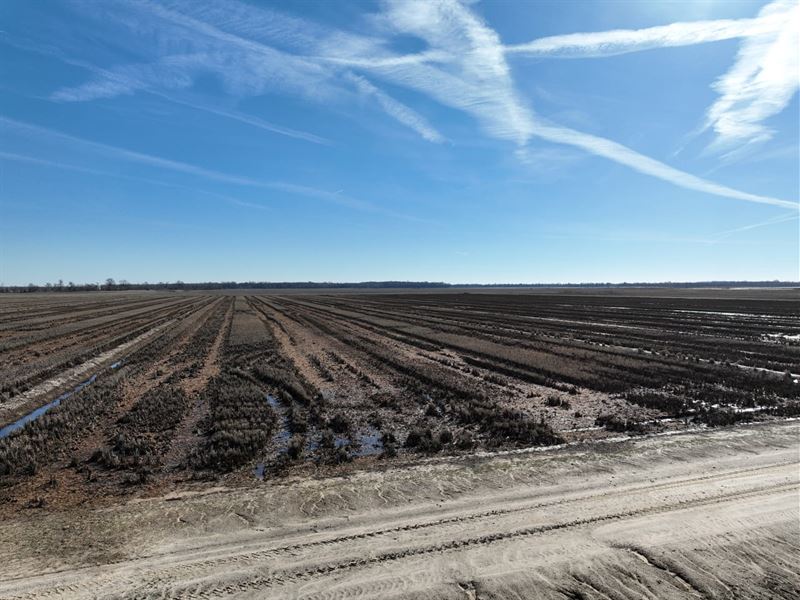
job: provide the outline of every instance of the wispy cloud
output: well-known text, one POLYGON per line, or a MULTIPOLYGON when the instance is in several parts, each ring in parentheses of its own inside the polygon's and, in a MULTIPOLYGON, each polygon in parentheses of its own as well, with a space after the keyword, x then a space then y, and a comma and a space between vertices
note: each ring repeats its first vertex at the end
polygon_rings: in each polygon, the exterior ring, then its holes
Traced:
POLYGON ((800 209, 800 204, 780 199, 741 191, 709 181, 674 168, 661 162, 641 154, 623 145, 607 139, 566 128, 548 125, 542 122, 536 126, 536 135, 552 142, 579 147, 591 153, 627 166, 637 171, 663 180, 684 188, 729 198, 796 209, 800 209))
POLYGON ((382 77, 425 93, 444 105, 464 111, 474 116, 491 136, 515 142, 523 149, 534 136, 555 143, 573 146, 681 187, 728 198, 795 208, 800 205, 784 200, 741 191, 709 181, 674 168, 613 141, 549 123, 539 117, 518 96, 499 35, 464 5, 454 0, 433 1, 415 0, 411 2, 389 1, 383 18, 395 32, 416 36, 426 41, 433 51, 441 51, 456 58, 454 62, 436 66, 423 63, 412 63, 372 67, 368 70, 382 77))
POLYGON ((551 180, 571 176, 577 163, 581 161, 586 156, 584 152, 574 149, 552 144, 532 144, 521 148, 517 148, 514 154, 515 159, 524 166, 527 175, 522 179, 516 180, 525 182, 551 180))
MULTIPOLYGON (((176 0, 166 4, 137 0, 101 9, 102 17, 113 18, 140 37, 152 38, 159 52, 151 61, 100 71, 97 80, 56 92, 55 98, 79 100, 146 90, 170 99, 173 91, 191 86, 198 73, 213 72, 235 97, 279 91, 318 100, 333 99, 344 104, 357 98, 352 89, 373 99, 387 114, 431 142, 442 142, 444 135, 416 111, 386 94, 373 81, 378 79, 412 89, 445 106, 470 114, 490 137, 514 143, 523 158, 533 138, 574 147, 684 188, 734 199, 797 208, 794 202, 738 190, 687 173, 611 140, 553 124, 538 116, 517 91, 507 57, 511 55, 605 56, 655 47, 685 45, 739 37, 746 38, 736 66, 715 85, 722 95, 709 111, 707 126, 717 130, 721 140, 758 140, 769 134, 760 122, 784 108, 797 88, 797 5, 780 0, 765 8, 756 19, 687 22, 652 28, 554 36, 515 46, 504 46, 499 35, 466 5, 454 0, 386 0, 383 11, 372 20, 378 37, 344 32, 233 1, 221 6, 176 0), (424 51, 401 56, 389 50, 394 36, 413 36, 427 43, 424 51)), ((118 149, 141 163, 157 165, 233 184, 267 187, 275 185, 118 149)), ((181 103, 264 129, 321 143, 321 137, 276 126, 248 115, 173 99, 181 103)), ((351 201, 337 194, 322 192, 321 198, 342 203, 351 201)))
MULTIPOLYGON (((427 51, 414 54, 394 55, 375 57, 366 57, 318 55, 313 57, 317 60, 340 65, 367 68, 371 68, 392 67, 406 65, 412 65, 433 62, 446 62, 453 59, 452 55, 437 49, 436 51, 427 51)), ((333 44, 329 44, 330 49, 336 52, 340 51, 333 44)))
POLYGON ((764 221, 716 233, 709 237, 706 241, 710 244, 714 244, 737 233, 754 229, 786 222, 798 220, 800 215, 793 213, 787 213, 764 221))
POLYGON ((778 19, 782 26, 776 31, 766 32, 744 40, 739 50, 735 65, 712 86, 721 95, 707 111, 705 127, 714 129, 718 137, 711 146, 712 150, 728 150, 745 145, 752 145, 768 140, 775 132, 763 124, 765 120, 783 111, 797 92, 800 85, 800 4, 795 0, 779 0, 764 7, 760 14, 762 19, 778 19))
MULTIPOLYGON (((379 42, 364 37, 347 34, 272 11, 236 2, 227 2, 224 7, 200 3, 175 2, 165 5, 143 0, 124 5, 123 13, 113 15, 128 28, 142 29, 142 21, 154 32, 161 46, 172 46, 180 40, 185 50, 166 54, 150 62, 118 66, 109 70, 96 70, 97 79, 77 86, 56 90, 52 99, 64 101, 85 101, 145 91, 185 104, 277 133, 318 143, 328 142, 318 136, 274 125, 251 116, 176 99, 170 92, 191 87, 199 74, 211 72, 222 80, 230 94, 241 97, 277 92, 301 96, 314 101, 345 101, 352 95, 349 75, 342 65, 281 50, 270 43, 292 48, 313 47, 335 40, 342 45, 374 48, 379 42)), ((440 142, 444 138, 414 111, 363 80, 355 82, 361 94, 371 95, 389 116, 417 132, 426 140, 440 142)))
POLYGON ((140 182, 160 186, 185 190, 197 194, 205 195, 219 199, 231 204, 261 210, 270 210, 269 206, 246 201, 227 195, 155 179, 130 175, 118 172, 101 170, 63 162, 44 159, 22 154, 0 151, 0 161, 4 160, 32 164, 93 175, 140 182))
MULTIPOLYGON (((0 126, 43 139, 51 141, 58 141, 87 149, 106 157, 123 160, 151 167, 189 175, 221 183, 265 189, 309 197, 359 210, 387 214, 391 212, 371 203, 349 197, 345 194, 293 183, 280 181, 263 181, 244 176, 225 173, 182 162, 155 156, 84 139, 53 130, 0 116, 0 126)), ((391 216, 403 216, 392 212, 391 216)))
POLYGON ((774 132, 762 123, 785 109, 800 86, 800 4, 795 0, 776 0, 763 8, 757 17, 748 19, 681 22, 635 30, 617 30, 552 36, 505 47, 509 55, 556 58, 579 58, 611 56, 650 49, 691 45, 743 37, 735 65, 712 86, 721 96, 707 111, 704 128, 715 130, 717 137, 710 150, 740 153, 747 148, 771 138, 774 132))
POLYGON ((199 111, 205 112, 253 126, 262 130, 322 145, 334 145, 331 140, 315 134, 274 124, 257 117, 237 111, 227 110, 208 105, 177 98, 173 96, 156 92, 150 92, 173 103, 184 105, 199 111))
POLYGON ((118 176, 118 174, 106 171, 95 169, 58 161, 54 161, 17 153, 0 151, 0 160, 19 162, 61 169, 95 175, 106 176, 118 176))
POLYGON ((425 139, 432 142, 439 143, 443 142, 445 138, 420 115, 412 109, 380 90, 363 77, 350 74, 349 78, 363 95, 374 98, 386 113, 401 123, 412 129, 425 139))
POLYGON ((165 57, 152 64, 133 64, 118 66, 111 70, 94 67, 82 62, 81 66, 90 67, 95 74, 95 79, 79 85, 60 88, 52 93, 51 99, 60 102, 82 102, 128 95, 154 88, 181 89, 191 86, 193 81, 192 70, 199 69, 205 59, 203 54, 185 54, 165 57))
MULTIPOLYGON (((334 145, 331 140, 310 132, 287 127, 273 123, 252 115, 228 109, 224 109, 198 101, 187 100, 161 90, 156 81, 141 76, 135 72, 141 65, 122 67, 116 71, 101 68, 88 62, 73 57, 69 57, 49 46, 46 47, 28 42, 24 43, 9 39, 2 39, 4 43, 24 50, 53 58, 66 64, 84 69, 93 73, 97 77, 94 81, 76 86, 58 89, 48 97, 52 100, 62 102, 79 102, 130 94, 139 91, 161 98, 171 103, 183 105, 199 111, 205 112, 236 121, 273 133, 322 145, 334 145)), ((164 88, 188 87, 191 83, 190 79, 178 77, 171 80, 164 88), (185 85, 175 85, 182 80, 185 85)), ((158 70, 150 67, 145 70, 152 74, 158 70)))
POLYGON ((780 15, 766 15, 759 18, 728 20, 714 20, 672 23, 668 25, 637 29, 622 29, 597 32, 577 33, 544 37, 525 43, 506 46, 505 49, 508 54, 535 57, 562 58, 579 58, 611 56, 657 48, 683 46, 774 33, 780 30, 784 24, 780 15))
MULTIPOLYGON (((103 21, 104 27, 97 32, 98 36, 115 34, 118 39, 107 39, 108 44, 125 43, 130 55, 139 56, 141 60, 104 69, 95 68, 95 80, 57 90, 52 97, 57 100, 84 101, 133 93, 142 90, 171 91, 189 88, 202 75, 211 74, 220 81, 229 94, 238 97, 258 95, 265 93, 283 93, 321 101, 333 99, 349 93, 347 87, 336 81, 331 69, 300 56, 226 30, 221 26, 182 12, 178 9, 191 9, 195 3, 174 3, 175 9, 156 2, 134 0, 130 2, 110 2, 99 5, 77 3, 71 6, 90 18, 103 21)), ((242 26, 243 18, 226 21, 220 11, 198 10, 200 16, 215 17, 227 26, 242 26)), ((238 5, 231 2, 230 8, 238 5)))
MULTIPOLYGON (((155 25, 157 35, 170 44, 189 44, 196 49, 195 54, 201 54, 203 59, 199 66, 212 69, 224 82, 230 92, 236 95, 252 95, 274 89, 320 99, 341 93, 341 86, 337 86, 330 71, 313 61, 223 29, 214 22, 206 21, 148 0, 138 0, 130 4, 139 19, 149 20, 151 26, 155 25)), ((177 3, 178 8, 189 6, 184 3, 177 3)))
MULTIPOLYGON (((437 64, 420 61, 400 62, 383 62, 363 68, 384 79, 419 91, 442 104, 465 112, 476 118, 486 132, 496 138, 512 141, 522 146, 529 140, 532 133, 531 114, 515 89, 498 34, 458 2, 429 2, 425 0, 414 0, 409 2, 389 1, 380 19, 387 31, 395 35, 411 35, 423 40, 428 44, 430 52, 454 57, 449 61, 437 64)), ((334 58, 364 58, 357 55, 346 55, 346 49, 335 49, 334 58)))
POLYGON ((222 172, 126 149, 80 138, 54 130, 0 116, 0 123, 4 127, 48 140, 55 140, 79 146, 96 152, 103 156, 129 161, 144 165, 200 177, 224 183, 249 186, 264 186, 264 183, 242 176, 227 174, 222 172))
POLYGON ((80 65, 89 68, 97 75, 97 79, 78 86, 58 89, 51 96, 52 100, 66 102, 81 102, 142 92, 163 98, 168 101, 229 119, 238 121, 266 131, 318 144, 333 145, 330 140, 312 133, 278 125, 248 114, 219 108, 209 105, 182 99, 160 90, 178 90, 190 87, 193 82, 192 70, 201 66, 205 69, 210 64, 204 55, 170 56, 159 61, 157 65, 127 65, 112 71, 98 68, 81 62, 80 65))

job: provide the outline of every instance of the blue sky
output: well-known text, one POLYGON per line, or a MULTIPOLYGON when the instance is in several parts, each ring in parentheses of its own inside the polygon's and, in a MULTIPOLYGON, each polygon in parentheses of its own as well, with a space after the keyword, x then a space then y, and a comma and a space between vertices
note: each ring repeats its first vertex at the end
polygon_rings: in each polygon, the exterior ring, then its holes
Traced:
POLYGON ((360 2, 46 1, 9 0, 0 4, 0 280, 5 284, 126 279, 130 281, 219 280, 297 281, 426 280, 465 282, 683 281, 717 279, 800 279, 798 70, 800 6, 797 2, 360 2))

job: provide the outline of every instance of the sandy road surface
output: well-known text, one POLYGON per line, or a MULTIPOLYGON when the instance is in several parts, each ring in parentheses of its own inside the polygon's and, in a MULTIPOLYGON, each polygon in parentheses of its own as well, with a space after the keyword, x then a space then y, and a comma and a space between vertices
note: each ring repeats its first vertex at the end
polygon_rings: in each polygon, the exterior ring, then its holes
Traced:
POLYGON ((800 424, 795 422, 579 447, 559 451, 444 460, 334 478, 312 480, 134 503, 86 517, 94 525, 83 544, 103 543, 110 534, 126 540, 121 550, 106 540, 105 555, 82 556, 68 545, 47 550, 46 532, 76 524, 82 516, 57 513, 0 524, 0 536, 18 540, 18 547, 0 551, 0 597, 146 597, 215 598, 219 597, 366 598, 417 597, 450 598, 796 598, 800 592, 800 424))

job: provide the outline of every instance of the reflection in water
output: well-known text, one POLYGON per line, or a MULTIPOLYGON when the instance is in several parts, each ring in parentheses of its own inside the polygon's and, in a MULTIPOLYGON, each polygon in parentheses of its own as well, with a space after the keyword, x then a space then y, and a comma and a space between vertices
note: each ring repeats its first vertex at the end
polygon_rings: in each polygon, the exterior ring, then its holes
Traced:
POLYGON ((15 431, 20 429, 30 422, 36 419, 47 412, 52 408, 58 406, 62 401, 95 381, 98 376, 95 374, 85 381, 81 383, 72 390, 64 393, 51 402, 44 405, 27 414, 16 421, 0 429, 0 439, 5 438, 15 431))
MULTIPOLYGON (((276 431, 273 435, 273 441, 278 453, 282 454, 286 452, 291 435, 287 414, 287 410, 283 405, 278 398, 270 394, 266 396, 267 402, 276 414, 277 418, 278 427, 276 431)), ((253 472, 257 479, 263 480, 266 467, 266 463, 260 462, 255 467, 253 472)))

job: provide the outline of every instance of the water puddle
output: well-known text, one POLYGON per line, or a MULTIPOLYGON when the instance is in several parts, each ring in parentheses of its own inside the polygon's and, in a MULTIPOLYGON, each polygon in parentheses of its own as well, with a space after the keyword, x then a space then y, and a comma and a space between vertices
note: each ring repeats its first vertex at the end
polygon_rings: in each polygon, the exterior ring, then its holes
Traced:
MULTIPOLYGON (((309 454, 318 451, 321 446, 321 436, 317 436, 317 437, 309 439, 306 445, 306 452, 309 454)), ((351 444, 351 440, 347 437, 340 435, 334 435, 334 448, 337 449, 349 446, 351 444)))
MULTIPOLYGON (((370 428, 364 433, 358 434, 355 438, 355 443, 348 437, 341 435, 335 435, 334 440, 334 449, 347 448, 353 457, 359 457, 370 456, 380 454, 383 450, 383 445, 381 439, 381 434, 377 429, 370 428)), ((312 453, 320 449, 320 438, 308 440, 307 449, 308 453, 312 453)))
POLYGON ((64 393, 52 401, 38 408, 5 427, 0 428, 0 439, 5 438, 15 431, 20 429, 30 422, 36 419, 47 412, 54 407, 58 406, 63 400, 80 391, 87 386, 93 383, 97 377, 97 373, 78 385, 70 391, 64 393))
MULTIPOLYGON (((276 414, 277 418, 278 427, 272 438, 272 442, 280 455, 286 453, 291 435, 289 427, 289 421, 287 415, 287 410, 283 405, 278 398, 270 394, 265 397, 268 404, 276 414)), ((253 473, 257 479, 263 480, 266 467, 266 462, 259 462, 254 468, 253 473)))
MULTIPOLYGON (((64 400, 91 384, 97 379, 98 374, 96 373, 76 386, 71 390, 64 393, 59 396, 54 400, 36 409, 12 423, 0 428, 0 439, 7 437, 12 433, 20 429, 29 423, 35 420, 53 408, 57 406, 64 400)), ((121 359, 107 367, 113 370, 119 369, 124 363, 126 359, 121 359)))
POLYGON ((383 445, 380 432, 371 428, 364 434, 360 435, 359 440, 359 448, 355 455, 359 457, 366 456, 370 456, 380 454, 383 450, 383 445))
POLYGON ((273 435, 273 440, 280 450, 285 451, 288 446, 288 443, 291 436, 287 414, 287 410, 280 401, 279 399, 271 395, 266 395, 267 402, 276 414, 278 418, 279 429, 273 435))

